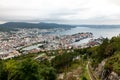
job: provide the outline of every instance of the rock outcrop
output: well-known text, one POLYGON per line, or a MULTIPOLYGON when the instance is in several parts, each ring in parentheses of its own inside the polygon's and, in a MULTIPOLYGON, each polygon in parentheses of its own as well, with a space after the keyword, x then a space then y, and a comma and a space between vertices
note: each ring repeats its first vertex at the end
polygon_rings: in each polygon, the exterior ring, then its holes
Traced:
POLYGON ((110 69, 105 69, 104 66, 105 66, 105 62, 108 60, 106 59, 102 61, 95 70, 94 72, 99 79, 100 77, 100 80, 120 80, 120 75, 119 75, 113 71, 109 70, 110 69))

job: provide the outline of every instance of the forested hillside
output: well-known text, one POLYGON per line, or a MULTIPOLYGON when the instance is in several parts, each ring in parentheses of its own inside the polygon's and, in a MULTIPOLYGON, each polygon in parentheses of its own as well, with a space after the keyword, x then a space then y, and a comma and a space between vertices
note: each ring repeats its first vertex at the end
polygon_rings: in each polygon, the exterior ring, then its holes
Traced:
POLYGON ((26 28, 34 28, 43 29, 47 29, 60 28, 66 28, 70 27, 68 28, 74 27, 76 26, 62 24, 50 23, 41 23, 43 22, 39 23, 32 23, 18 22, 7 22, 9 23, 1 24, 0 25, 0 31, 11 31, 18 30, 15 28, 23 28, 21 29, 26 28))
MULTIPOLYGON (((99 66, 99 65, 103 60, 105 63, 103 71, 104 69, 104 78, 105 78, 109 77, 112 72, 114 72, 118 74, 119 77, 120 75, 120 36, 116 36, 118 37, 114 37, 111 39, 110 40, 106 38, 107 39, 104 39, 102 44, 100 46, 94 47, 88 49, 87 52, 90 58, 92 67, 95 69, 99 66)), ((102 77, 102 72, 101 75, 98 76, 102 77)))
MULTIPOLYGON (((98 78, 100 79, 100 80, 108 79, 112 72, 115 72, 119 77, 120 75, 120 36, 116 36, 118 37, 114 37, 111 39, 104 39, 102 44, 98 46, 86 48, 80 49, 59 50, 54 50, 29 54, 17 57, 12 59, 6 60, 0 60, 0 80, 39 80, 56 80, 59 74, 63 74, 64 78, 66 78, 62 80, 67 80, 72 79, 76 80, 78 78, 82 80, 90 80, 90 79, 87 72, 86 65, 87 67, 87 62, 90 62, 94 73, 95 71, 99 66, 99 64, 105 60, 105 65, 102 67, 104 67, 101 72, 98 78), (36 57, 42 54, 44 54, 43 53, 47 55, 45 57, 36 59, 36 57), (73 76, 74 74, 78 76, 77 77, 73 76), (102 76, 103 72, 104 72, 104 76, 103 76, 102 76), (70 73, 71 73, 71 75, 67 75, 70 73), (101 79, 101 75, 102 77, 102 79, 101 79)), ((119 78, 115 79, 117 80, 119 78)), ((111 78, 110 80, 112 80, 111 78)))

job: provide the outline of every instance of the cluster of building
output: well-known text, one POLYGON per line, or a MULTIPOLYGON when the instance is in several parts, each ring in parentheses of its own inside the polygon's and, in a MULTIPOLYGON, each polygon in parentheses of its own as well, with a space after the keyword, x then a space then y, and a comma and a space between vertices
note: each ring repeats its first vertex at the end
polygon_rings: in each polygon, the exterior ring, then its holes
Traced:
MULTIPOLYGON (((90 38, 92 39, 93 38, 93 34, 89 32, 83 33, 79 33, 71 35, 63 35, 51 34, 49 33, 53 33, 54 30, 44 29, 18 29, 18 31, 6 32, 0 32, 0 59, 5 59, 15 57, 23 54, 30 53, 35 53, 41 51, 51 50, 62 49, 79 48, 80 48, 80 44, 79 46, 77 45, 78 46, 74 45, 70 45, 76 42, 78 42, 85 39, 90 38)), ((89 46, 93 45, 91 46, 97 45, 99 40, 92 40, 92 42, 90 42, 83 46, 89 46)))

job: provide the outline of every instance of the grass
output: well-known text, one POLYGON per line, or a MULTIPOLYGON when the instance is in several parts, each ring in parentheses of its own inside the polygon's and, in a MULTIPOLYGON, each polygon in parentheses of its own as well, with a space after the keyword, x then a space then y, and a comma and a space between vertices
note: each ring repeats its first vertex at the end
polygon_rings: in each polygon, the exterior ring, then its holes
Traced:
POLYGON ((105 65, 105 68, 108 69, 112 70, 118 74, 120 75, 120 52, 115 52, 115 54, 108 59, 105 65))
POLYGON ((77 60, 73 61, 69 67, 64 71, 65 73, 74 71, 75 70, 79 67, 81 67, 82 73, 80 74, 80 78, 78 79, 83 80, 90 80, 90 79, 87 69, 86 64, 87 66, 87 60, 85 61, 80 60, 77 60))
POLYGON ((80 78, 80 80, 91 80, 89 76, 88 71, 86 65, 87 65, 87 61, 85 61, 83 67, 82 65, 83 69, 83 72, 80 78))

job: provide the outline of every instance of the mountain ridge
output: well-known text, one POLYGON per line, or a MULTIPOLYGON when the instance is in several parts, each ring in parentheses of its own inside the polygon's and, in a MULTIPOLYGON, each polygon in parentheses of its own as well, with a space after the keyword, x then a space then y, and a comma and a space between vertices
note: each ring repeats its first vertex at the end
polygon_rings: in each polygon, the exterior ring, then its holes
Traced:
POLYGON ((0 31, 13 31, 17 29, 15 28, 34 28, 45 29, 58 28, 67 28, 70 27, 68 28, 74 27, 75 27, 75 26, 64 24, 50 23, 46 23, 42 22, 38 23, 33 23, 19 22, 7 22, 9 23, 0 24, 0 31))

